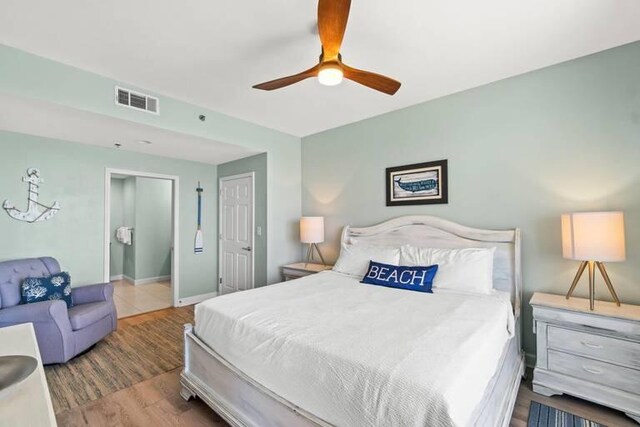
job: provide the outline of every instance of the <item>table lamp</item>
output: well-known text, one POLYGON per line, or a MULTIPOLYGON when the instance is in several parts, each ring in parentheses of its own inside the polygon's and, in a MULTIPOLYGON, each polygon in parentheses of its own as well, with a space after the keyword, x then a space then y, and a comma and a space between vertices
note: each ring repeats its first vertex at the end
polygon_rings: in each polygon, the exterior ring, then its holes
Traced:
POLYGON ((566 297, 570 298, 584 271, 588 266, 589 280, 589 289, 590 309, 594 311, 595 291, 595 267, 599 270, 616 304, 620 307, 620 302, 605 268, 604 262, 619 262, 625 259, 624 217, 622 212, 584 212, 580 213, 571 213, 562 215, 562 236, 563 258, 582 261, 566 297))
POLYGON ((312 216, 301 217, 300 222, 300 236, 301 242, 309 244, 307 252, 306 262, 307 264, 312 262, 314 258, 314 251, 317 253, 321 260, 323 265, 327 265, 326 264, 317 244, 324 242, 324 217, 312 216))

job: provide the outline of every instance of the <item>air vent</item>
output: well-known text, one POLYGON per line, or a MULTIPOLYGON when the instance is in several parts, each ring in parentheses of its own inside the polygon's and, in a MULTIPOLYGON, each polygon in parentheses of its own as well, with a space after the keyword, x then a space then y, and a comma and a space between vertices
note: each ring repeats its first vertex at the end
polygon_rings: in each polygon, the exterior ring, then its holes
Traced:
POLYGON ((115 101, 117 105, 123 106, 156 114, 159 114, 159 100, 155 97, 115 86, 115 101))

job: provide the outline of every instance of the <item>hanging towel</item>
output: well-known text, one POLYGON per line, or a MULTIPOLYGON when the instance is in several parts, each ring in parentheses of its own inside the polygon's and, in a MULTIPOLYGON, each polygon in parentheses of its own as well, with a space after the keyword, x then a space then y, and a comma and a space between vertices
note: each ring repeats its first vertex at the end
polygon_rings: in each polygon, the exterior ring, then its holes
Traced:
POLYGON ((132 243, 132 229, 129 227, 119 227, 116 231, 116 237, 118 241, 126 245, 131 245, 132 243))

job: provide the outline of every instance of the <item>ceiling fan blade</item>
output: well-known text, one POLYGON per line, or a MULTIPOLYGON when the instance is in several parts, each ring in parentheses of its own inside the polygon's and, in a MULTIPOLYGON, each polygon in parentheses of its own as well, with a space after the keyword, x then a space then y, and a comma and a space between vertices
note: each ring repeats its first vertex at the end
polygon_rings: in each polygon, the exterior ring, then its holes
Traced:
POLYGON ((345 78, 351 80, 368 87, 390 95, 396 94, 401 85, 401 83, 391 78, 385 76, 370 72, 356 69, 343 64, 341 64, 345 78))
POLYGON ((318 25, 319 35, 322 43, 324 60, 332 60, 337 59, 343 39, 349 15, 351 0, 319 0, 318 5, 318 25))
POLYGON ((258 89, 270 91, 288 86, 306 79, 308 78, 317 76, 320 67, 317 65, 309 69, 300 73, 259 84, 253 86, 253 88, 258 89))

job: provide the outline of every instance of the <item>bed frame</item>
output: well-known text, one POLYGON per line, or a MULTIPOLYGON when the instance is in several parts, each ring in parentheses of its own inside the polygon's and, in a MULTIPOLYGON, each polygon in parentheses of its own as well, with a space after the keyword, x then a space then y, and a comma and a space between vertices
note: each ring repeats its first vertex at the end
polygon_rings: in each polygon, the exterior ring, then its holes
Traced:
MULTIPOLYGON (((471 228, 432 216, 403 216, 369 227, 345 227, 342 234, 341 245, 348 245, 360 242, 388 246, 408 245, 443 248, 496 247, 494 266, 494 289, 510 292, 516 320, 516 350, 519 354, 515 362, 511 363, 496 383, 500 388, 489 401, 491 414, 480 419, 494 419, 488 425, 496 427, 507 427, 510 421, 524 367, 524 358, 521 345, 521 314, 522 286, 520 244, 520 229, 500 230, 488 230, 471 228)), ((331 426, 327 422, 298 407, 262 386, 230 364, 197 337, 191 324, 186 324, 184 331, 184 369, 181 375, 182 397, 186 400, 198 396, 232 426, 331 426)))

